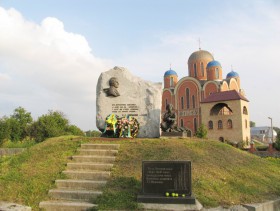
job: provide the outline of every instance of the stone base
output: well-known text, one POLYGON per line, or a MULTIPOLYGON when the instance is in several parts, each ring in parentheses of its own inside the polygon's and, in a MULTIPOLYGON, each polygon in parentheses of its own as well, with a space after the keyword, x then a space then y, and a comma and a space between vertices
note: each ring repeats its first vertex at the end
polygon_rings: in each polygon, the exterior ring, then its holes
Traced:
POLYGON ((150 203, 167 204, 195 204, 196 202, 196 201, 195 197, 190 196, 184 197, 168 197, 162 196, 144 195, 138 195, 137 198, 137 202, 146 203, 150 203))
POLYGON ((200 203, 199 201, 195 200, 195 204, 171 204, 153 203, 140 203, 140 206, 146 210, 165 210, 180 211, 184 210, 189 211, 198 211, 202 209, 203 207, 200 203))
POLYGON ((187 137, 187 132, 162 132, 161 135, 161 137, 187 137))
POLYGON ((276 211, 280 210, 280 199, 275 199, 277 200, 274 200, 262 203, 250 204, 242 204, 243 206, 244 207, 248 209, 250 211, 255 211, 272 210, 278 210, 276 211))
POLYGON ((4 202, 0 201, 0 210, 3 211, 31 211, 31 207, 26 206, 13 203, 8 202, 4 202))

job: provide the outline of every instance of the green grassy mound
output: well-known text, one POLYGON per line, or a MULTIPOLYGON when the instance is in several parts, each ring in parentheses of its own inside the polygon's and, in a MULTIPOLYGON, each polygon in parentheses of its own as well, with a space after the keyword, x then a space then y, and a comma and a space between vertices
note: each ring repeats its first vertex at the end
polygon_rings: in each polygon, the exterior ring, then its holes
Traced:
POLYGON ((48 198, 48 190, 54 187, 54 181, 58 178, 64 178, 61 173, 64 169, 69 157, 75 153, 81 142, 72 136, 62 137, 49 139, 46 141, 35 145, 29 148, 20 155, 5 157, 0 157, 0 201, 14 202, 32 207, 32 210, 39 210, 39 202, 48 198))
POLYGON ((280 159, 263 159, 225 144, 215 141, 192 139, 171 139, 167 140, 161 139, 142 140, 136 139, 135 140, 116 142, 121 144, 120 152, 117 158, 116 164, 113 170, 113 176, 103 194, 98 200, 100 209, 125 209, 130 210, 137 209, 136 197, 141 190, 141 184, 142 160, 188 160, 192 161, 192 183, 193 193, 202 204, 206 207, 213 207, 221 205, 226 206, 243 203, 259 202, 280 196, 280 159))
POLYGON ((204 206, 209 207, 214 207, 220 205, 228 205, 244 203, 259 202, 280 196, 280 159, 263 159, 216 141, 192 139, 138 139, 128 140, 108 139, 104 140, 79 138, 66 136, 62 137, 49 139, 39 144, 32 146, 20 155, 0 158, 0 201, 8 201, 31 206, 33 210, 39 210, 38 206, 40 201, 48 200, 48 190, 54 188, 54 181, 59 178, 63 178, 62 172, 71 155, 76 154, 76 150, 82 142, 103 143, 117 143, 121 144, 115 165, 112 171, 112 176, 105 188, 102 197, 98 198, 99 209, 116 210, 135 210, 140 209, 137 204, 136 200, 137 194, 141 192, 141 182, 142 160, 188 160, 192 161, 192 177, 193 193, 204 206))

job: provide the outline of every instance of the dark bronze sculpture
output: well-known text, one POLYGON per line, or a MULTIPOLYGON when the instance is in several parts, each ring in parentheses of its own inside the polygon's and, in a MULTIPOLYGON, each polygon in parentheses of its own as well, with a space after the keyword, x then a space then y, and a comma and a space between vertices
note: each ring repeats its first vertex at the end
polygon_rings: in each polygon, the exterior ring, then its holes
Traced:
POLYGON ((110 96, 115 97, 120 96, 120 95, 117 89, 119 86, 119 84, 116 77, 111 77, 113 78, 110 78, 109 82, 110 88, 103 89, 104 91, 107 95, 107 97, 110 96))
POLYGON ((176 128, 176 114, 173 110, 173 105, 171 104, 167 104, 166 108, 167 112, 164 115, 162 120, 164 121, 161 124, 161 128, 163 132, 172 132, 176 131, 175 126, 176 128))

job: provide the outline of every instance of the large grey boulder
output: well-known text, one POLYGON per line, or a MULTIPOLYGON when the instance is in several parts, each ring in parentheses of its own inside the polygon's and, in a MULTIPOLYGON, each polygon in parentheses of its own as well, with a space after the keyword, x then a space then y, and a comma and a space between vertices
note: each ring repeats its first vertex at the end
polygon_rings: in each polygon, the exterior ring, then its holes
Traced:
POLYGON ((98 129, 103 132, 105 125, 105 118, 109 115, 113 113, 119 116, 130 115, 134 116, 138 121, 140 125, 140 130, 137 137, 146 137, 151 138, 160 136, 161 105, 162 93, 162 83, 154 83, 143 80, 141 78, 134 76, 126 69, 122 67, 114 67, 114 68, 106 72, 101 73, 97 83, 96 94, 97 99, 96 102, 96 124, 98 129))

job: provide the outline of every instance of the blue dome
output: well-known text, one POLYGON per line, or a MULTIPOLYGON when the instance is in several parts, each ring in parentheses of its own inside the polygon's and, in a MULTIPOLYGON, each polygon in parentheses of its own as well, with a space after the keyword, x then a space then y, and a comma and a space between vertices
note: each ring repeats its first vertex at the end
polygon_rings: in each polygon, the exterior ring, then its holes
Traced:
POLYGON ((207 64, 207 68, 209 68, 215 66, 220 66, 221 68, 221 64, 217 61, 214 60, 212 61, 207 64))
POLYGON ((232 71, 227 74, 226 78, 230 78, 239 77, 239 74, 236 72, 232 70, 232 71))
POLYGON ((164 77, 172 75, 174 75, 178 76, 176 72, 175 71, 170 69, 171 70, 166 71, 164 75, 164 77))

